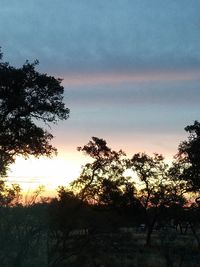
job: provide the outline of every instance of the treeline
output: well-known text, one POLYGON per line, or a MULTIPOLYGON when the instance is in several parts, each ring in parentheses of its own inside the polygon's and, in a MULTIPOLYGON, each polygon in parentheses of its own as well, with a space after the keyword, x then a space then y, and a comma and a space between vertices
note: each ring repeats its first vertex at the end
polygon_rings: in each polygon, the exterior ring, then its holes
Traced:
POLYGON ((166 163, 162 155, 156 154, 152 156, 142 153, 137 153, 129 159, 123 151, 115 151, 108 147, 106 141, 95 137, 86 145, 77 149, 91 157, 91 161, 83 167, 79 177, 67 188, 61 186, 58 190, 58 196, 49 200, 43 198, 40 202, 36 201, 40 191, 35 192, 34 197, 25 204, 21 202, 21 188, 17 185, 8 186, 4 180, 10 165, 14 163, 17 156, 30 157, 51 156, 56 153, 56 148, 51 145, 52 136, 49 125, 68 118, 70 112, 63 101, 64 88, 61 84, 62 80, 37 71, 38 60, 32 63, 27 61, 19 68, 12 66, 7 62, 3 62, 3 56, 0 50, 0 200, 0 267, 33 267, 37 266, 58 267, 70 266, 75 267, 119 266, 128 267, 144 267, 150 265, 145 263, 145 259, 151 258, 153 253, 155 260, 151 265, 153 267, 160 266, 199 266, 200 232, 199 218, 200 188, 200 124, 197 120, 191 125, 185 128, 189 135, 187 140, 180 144, 174 160, 170 165, 166 163), (127 177, 127 171, 132 172, 134 177, 127 177), (164 259, 165 263, 161 262, 156 264, 157 259, 164 259), (137 180, 132 179, 137 176, 137 180))
MULTIPOLYGON (((137 239, 143 240, 142 247, 151 248, 160 235, 166 236, 170 234, 187 237, 186 241, 192 244, 187 250, 191 249, 199 254, 200 244, 200 211, 199 207, 200 173, 200 123, 195 120, 194 124, 185 128, 189 135, 187 140, 182 142, 179 146, 177 154, 171 164, 166 163, 163 156, 158 154, 151 156, 144 153, 136 153, 129 159, 123 151, 115 151, 108 147, 105 140, 94 137, 84 146, 77 149, 93 159, 83 167, 80 176, 67 187, 58 187, 58 196, 52 199, 43 199, 39 202, 35 201, 39 191, 34 194, 33 201, 26 205, 20 203, 20 187, 16 185, 9 187, 1 180, 0 201, 1 206, 0 211, 0 258, 1 266, 54 266, 65 266, 70 263, 70 266, 99 266, 88 262, 90 258, 97 259, 99 255, 106 255, 114 253, 116 240, 120 235, 120 240, 126 237, 127 246, 133 250, 142 246, 130 243, 130 237, 133 233, 138 234, 137 239), (128 170, 134 176, 126 176, 128 170)), ((175 251, 180 254, 180 260, 184 258, 184 249, 187 245, 184 241, 178 245, 174 245, 174 238, 163 247, 168 264, 170 262, 169 249, 173 245, 175 251)), ((162 247, 165 241, 161 238, 157 249, 162 247)), ((122 246, 121 241, 118 240, 118 250, 122 246)))

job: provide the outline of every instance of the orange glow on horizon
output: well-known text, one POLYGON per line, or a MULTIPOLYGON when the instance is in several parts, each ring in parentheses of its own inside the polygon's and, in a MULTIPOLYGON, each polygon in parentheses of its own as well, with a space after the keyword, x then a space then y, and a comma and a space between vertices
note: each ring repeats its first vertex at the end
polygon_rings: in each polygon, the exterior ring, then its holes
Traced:
POLYGON ((73 180, 78 177, 81 170, 81 167, 83 160, 76 160, 78 161, 68 159, 63 157, 57 157, 52 159, 44 158, 36 159, 32 157, 26 160, 20 157, 16 159, 16 163, 12 165, 8 174, 8 183, 18 183, 22 188, 26 192, 35 190, 40 185, 45 185, 46 190, 50 191, 55 190, 58 186, 62 185, 66 186, 68 184, 73 180))
MULTIPOLYGON (((50 159, 42 157, 38 159, 31 157, 27 160, 21 158, 17 158, 16 163, 10 167, 11 169, 8 175, 8 183, 18 183, 24 192, 31 192, 36 189, 40 185, 44 185, 49 195, 55 195, 55 189, 62 185, 67 186, 72 181, 78 177, 81 171, 81 167, 91 160, 90 158, 77 151, 69 151, 65 152, 62 150, 57 157, 50 159)), ((124 138, 119 136, 118 139, 114 138, 105 138, 109 147, 117 151, 121 149, 126 153, 128 157, 132 157, 132 155, 138 152, 145 152, 150 155, 151 155, 155 152, 163 154, 167 162, 170 163, 175 155, 178 144, 177 140, 179 140, 180 136, 169 135, 155 136, 153 137, 149 135, 148 139, 143 135, 134 136, 130 136, 126 139, 126 143, 123 144, 124 138)), ((59 146, 62 148, 60 143, 59 146)), ((88 139, 85 143, 89 141, 88 139)))

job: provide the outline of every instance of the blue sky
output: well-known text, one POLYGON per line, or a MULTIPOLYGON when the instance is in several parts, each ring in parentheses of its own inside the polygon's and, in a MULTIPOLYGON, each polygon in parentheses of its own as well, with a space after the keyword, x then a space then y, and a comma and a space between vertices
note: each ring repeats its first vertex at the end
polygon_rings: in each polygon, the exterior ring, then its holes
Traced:
MULTIPOLYGON (((1 0, 0 19, 0 42, 5 60, 16 66, 23 64, 27 60, 40 59, 39 70, 62 78, 65 89, 65 98, 66 104, 71 110, 70 119, 57 125, 52 129, 55 136, 54 144, 60 152, 56 165, 60 159, 63 179, 68 179, 68 170, 66 166, 71 166, 78 171, 84 161, 76 150, 76 147, 87 143, 91 136, 97 136, 106 139, 111 146, 116 149, 122 148, 130 155, 140 151, 164 153, 169 158, 176 153, 178 143, 185 138, 184 127, 200 117, 199 105, 200 101, 200 37, 199 33, 200 25, 200 0, 194 0, 100 0, 19 0, 1 0)), ((45 173, 35 166, 40 163, 33 160, 29 162, 23 162, 23 167, 27 164, 29 171, 22 171, 21 165, 13 167, 12 176, 29 176, 31 172, 36 176, 45 177, 45 173), (39 169, 35 173, 30 169, 39 169)))
POLYGON ((47 68, 54 72, 80 72, 131 71, 148 70, 189 69, 199 67, 200 56, 199 51, 200 40, 198 36, 200 20, 199 12, 200 4, 199 0, 169 0, 165 1, 155 0, 103 0, 99 1, 87 0, 77 0, 73 1, 65 0, 28 0, 9 0, 1 0, 1 42, 7 57, 17 63, 23 62, 25 58, 33 59, 39 58, 41 62, 41 68, 47 68))

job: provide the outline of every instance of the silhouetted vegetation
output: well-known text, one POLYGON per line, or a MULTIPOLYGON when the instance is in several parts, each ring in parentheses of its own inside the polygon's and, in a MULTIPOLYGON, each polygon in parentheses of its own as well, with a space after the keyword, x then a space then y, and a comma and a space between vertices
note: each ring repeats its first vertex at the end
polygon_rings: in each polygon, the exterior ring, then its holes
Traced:
MULTIPOLYGON (((22 67, 18 68, 11 66, 6 62, 0 62, 0 174, 5 175, 9 165, 15 162, 15 158, 20 155, 24 157, 31 155, 38 157, 42 155, 49 156, 57 150, 50 144, 50 140, 54 137, 42 126, 41 122, 36 125, 36 121, 40 121, 46 124, 55 122, 60 119, 68 119, 69 111, 65 106, 63 102, 63 95, 64 89, 61 85, 61 79, 57 79, 46 74, 42 74, 36 71, 35 68, 38 63, 38 61, 31 63, 27 61, 22 67)), ((2 58, 2 54, 0 54, 0 61, 2 58)))
POLYGON ((42 155, 51 156, 57 150, 49 143, 53 136, 43 127, 35 124, 38 119, 45 124, 68 118, 69 112, 63 102, 63 88, 59 79, 37 72, 35 68, 38 62, 31 63, 27 62, 20 68, 15 68, 4 62, 0 62, 0 172, 1 176, 0 185, 0 267, 18 267, 33 266, 55 267, 70 266, 74 267, 85 266, 91 267, 110 266, 138 267, 142 266, 191 267, 199 266, 200 254, 200 123, 196 121, 184 129, 189 133, 188 140, 181 142, 178 148, 178 152, 171 164, 167 164, 163 156, 156 153, 151 156, 144 153, 136 153, 130 158, 121 150, 117 151, 110 149, 105 140, 95 137, 85 145, 77 149, 91 158, 90 162, 83 166, 79 177, 67 187, 62 186, 58 188, 55 198, 37 200, 41 190, 37 190, 28 202, 22 202, 22 193, 19 185, 8 185, 3 178, 6 174, 9 165, 15 162, 16 156, 21 155, 25 157, 32 155, 38 157, 42 155))
POLYGON ((91 157, 92 161, 83 166, 79 177, 67 187, 58 187, 57 196, 47 201, 41 197, 41 201, 36 201, 40 190, 36 191, 30 202, 25 204, 21 200, 21 191, 19 186, 15 185, 10 187, 2 180, 0 190, 0 237, 0 258, 1 266, 14 266, 18 267, 33 266, 61 267, 66 266, 152 266, 198 266, 200 258, 200 212, 198 199, 199 195, 198 178, 199 173, 198 162, 199 153, 198 134, 199 123, 195 121, 194 125, 188 126, 189 134, 188 140, 181 143, 177 155, 171 165, 166 163, 163 156, 158 154, 151 156, 144 153, 136 153, 129 159, 123 151, 115 151, 109 148, 105 140, 95 137, 84 146, 77 149, 91 157), (136 181, 133 177, 137 177, 136 181))

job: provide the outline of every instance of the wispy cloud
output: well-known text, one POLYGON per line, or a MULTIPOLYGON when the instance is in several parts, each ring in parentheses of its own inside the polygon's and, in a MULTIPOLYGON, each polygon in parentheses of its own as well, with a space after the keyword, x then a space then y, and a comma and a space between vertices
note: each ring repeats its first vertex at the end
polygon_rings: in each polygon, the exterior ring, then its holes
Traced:
POLYGON ((183 81, 198 80, 200 73, 200 68, 193 70, 186 71, 188 70, 176 71, 144 71, 142 72, 138 71, 126 73, 122 72, 93 73, 92 72, 84 73, 79 73, 63 74, 62 79, 63 77, 63 84, 67 86, 74 86, 97 85, 112 85, 133 83, 140 82, 144 83, 145 82, 150 82, 154 81, 158 82, 161 81, 165 82, 172 81, 183 81))

